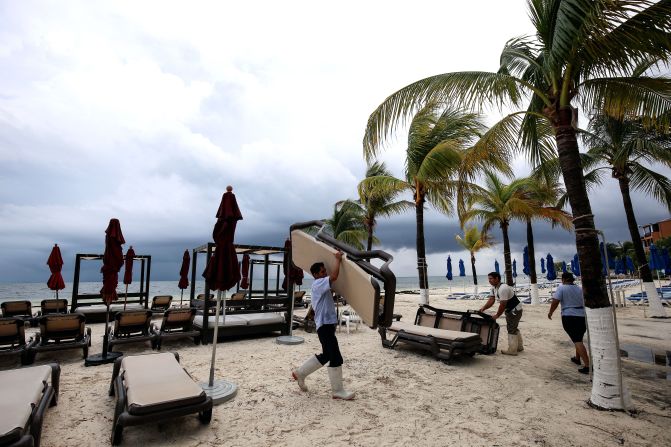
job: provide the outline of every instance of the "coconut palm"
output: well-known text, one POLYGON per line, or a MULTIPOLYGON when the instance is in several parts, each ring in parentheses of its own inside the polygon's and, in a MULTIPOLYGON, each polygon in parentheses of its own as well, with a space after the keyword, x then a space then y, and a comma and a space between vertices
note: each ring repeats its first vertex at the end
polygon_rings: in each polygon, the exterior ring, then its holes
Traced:
MULTIPOLYGON (((364 179, 358 186, 358 190, 360 199, 358 203, 363 212, 364 225, 368 233, 367 242, 367 249, 369 252, 372 248, 374 235, 374 230, 377 223, 377 217, 389 217, 403 212, 414 207, 414 203, 410 201, 404 200, 394 201, 397 195, 394 191, 379 192, 373 191, 367 187, 367 183, 364 179)), ((366 179, 378 176, 390 177, 391 173, 386 167, 384 163, 376 161, 368 166, 366 173, 366 179)))
POLYGON ((455 236, 456 242, 469 252, 472 270, 473 281, 476 295, 478 292, 478 288, 477 275, 475 263, 476 260, 475 253, 482 249, 487 248, 493 245, 493 239, 487 232, 479 231, 476 225, 465 228, 463 238, 459 235, 455 236))
MULTIPOLYGON (((481 164, 493 163, 502 164, 507 157, 503 156, 496 160, 492 160, 492 151, 486 152, 479 147, 471 146, 485 130, 479 116, 473 113, 467 113, 441 103, 432 102, 419 110, 412 119, 409 128, 405 165, 405 179, 399 179, 389 175, 380 175, 367 178, 361 182, 359 190, 365 189, 376 194, 390 194, 408 190, 412 193, 416 216, 416 244, 421 303, 428 303, 428 285, 424 230, 424 208, 427 201, 436 209, 448 215, 453 211, 452 201, 458 188, 460 171, 469 172, 477 170, 481 164)), ((377 149, 365 154, 370 158, 377 155, 377 149)))
MULTIPOLYGON (((529 15, 536 31, 535 35, 512 39, 503 48, 498 72, 462 72, 437 75, 410 84, 388 97, 370 116, 364 139, 364 153, 371 151, 392 134, 396 126, 429 101, 448 100, 479 107, 489 104, 514 107, 515 111, 495 126, 502 133, 519 132, 521 147, 536 163, 549 153, 539 137, 542 127, 551 126, 574 219, 576 246, 583 275, 582 283, 586 305, 595 317, 607 311, 610 305, 601 268, 597 234, 580 162, 576 128, 579 104, 584 110, 604 109, 619 117, 627 109, 636 115, 668 120, 664 114, 671 104, 668 82, 648 76, 634 77, 624 75, 641 63, 659 60, 668 61, 671 52, 671 0, 625 0, 613 1, 591 0, 528 0, 529 15)), ((597 407, 623 409, 626 405, 622 388, 600 372, 611 373, 616 366, 619 354, 614 347, 604 343, 595 365, 591 401, 597 407)), ((590 330, 596 329, 591 339, 593 347, 601 340, 614 337, 614 324, 607 317, 589 323, 590 330)))
POLYGON ((659 201, 671 211, 671 182, 665 175, 653 170, 650 165, 659 164, 671 168, 671 133, 646 127, 642 119, 635 118, 613 117, 606 113, 598 113, 593 116, 586 132, 582 133, 583 141, 588 149, 584 162, 585 168, 590 168, 597 172, 610 171, 612 177, 618 181, 628 225, 641 275, 650 305, 651 315, 660 317, 666 315, 653 281, 653 277, 647 262, 630 194, 632 189, 641 191, 659 201))
POLYGON ((363 241, 367 239, 368 233, 363 223, 364 219, 363 209, 357 203, 351 200, 345 200, 339 202, 334 205, 333 214, 328 218, 324 219, 326 231, 332 234, 335 239, 342 241, 360 250, 364 249, 363 241))

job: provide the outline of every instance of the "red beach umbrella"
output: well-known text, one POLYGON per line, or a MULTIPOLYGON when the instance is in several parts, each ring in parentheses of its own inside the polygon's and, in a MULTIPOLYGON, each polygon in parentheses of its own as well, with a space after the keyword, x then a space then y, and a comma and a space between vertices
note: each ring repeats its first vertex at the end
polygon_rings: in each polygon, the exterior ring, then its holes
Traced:
POLYGON ((133 263, 135 255, 132 245, 128 250, 125 256, 125 260, 124 267, 125 269, 123 281, 126 287, 125 288, 124 310, 126 309, 127 295, 128 285, 132 283, 132 277, 133 263))
POLYGON ((57 244, 55 244, 51 252, 47 261, 51 274, 47 282, 49 289, 56 291, 56 296, 58 299, 58 291, 64 289, 65 285, 61 272, 63 264, 63 261, 60 250, 57 244))
POLYGON ((180 271, 180 279, 178 283, 178 288, 181 289, 180 304, 180 308, 182 305, 183 295, 183 291, 189 286, 189 282, 188 277, 189 272, 190 256, 188 250, 185 250, 183 257, 181 266, 180 271))
POLYGON ((244 254, 242 261, 241 273, 242 277, 240 284, 240 288, 245 290, 249 288, 249 276, 250 258, 248 254, 244 254))
POLYGON ((103 265, 101 269, 103 276, 103 286, 100 292, 106 305, 108 306, 117 299, 116 289, 118 284, 118 273, 124 262, 124 258, 121 245, 125 242, 120 226, 119 220, 112 218, 106 230, 105 247, 103 258, 103 265))
POLYGON ((290 277, 293 281, 295 285, 302 285, 304 274, 302 269, 294 266, 293 263, 289 263, 289 258, 288 256, 291 249, 291 243, 290 239, 286 239, 284 246, 285 252, 284 251, 283 266, 283 271, 285 276, 282 285, 282 290, 287 290, 287 279, 290 277))

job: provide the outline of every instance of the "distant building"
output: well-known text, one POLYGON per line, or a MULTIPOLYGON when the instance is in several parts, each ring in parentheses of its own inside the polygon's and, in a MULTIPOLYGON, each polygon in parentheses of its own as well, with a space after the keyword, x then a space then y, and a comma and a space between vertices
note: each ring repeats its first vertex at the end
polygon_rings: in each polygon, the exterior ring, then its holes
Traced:
POLYGON ((643 234, 641 237, 645 250, 647 251, 650 244, 657 242, 657 240, 671 236, 671 219, 667 219, 662 221, 639 226, 643 229, 643 234))

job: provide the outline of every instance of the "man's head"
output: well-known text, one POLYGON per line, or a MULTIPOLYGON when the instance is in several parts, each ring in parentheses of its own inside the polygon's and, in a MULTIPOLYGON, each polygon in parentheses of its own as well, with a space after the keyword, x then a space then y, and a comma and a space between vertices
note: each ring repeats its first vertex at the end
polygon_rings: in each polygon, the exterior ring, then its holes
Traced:
POLYGON ((496 271, 488 273, 488 278, 489 284, 495 287, 499 285, 501 282, 501 275, 497 272, 496 271))
POLYGON ((315 279, 319 279, 327 276, 327 273, 323 262, 319 262, 315 263, 310 267, 310 271, 312 275, 315 279))
POLYGON ((573 274, 569 272, 564 272, 561 278, 563 283, 569 284, 573 284, 575 279, 573 274))

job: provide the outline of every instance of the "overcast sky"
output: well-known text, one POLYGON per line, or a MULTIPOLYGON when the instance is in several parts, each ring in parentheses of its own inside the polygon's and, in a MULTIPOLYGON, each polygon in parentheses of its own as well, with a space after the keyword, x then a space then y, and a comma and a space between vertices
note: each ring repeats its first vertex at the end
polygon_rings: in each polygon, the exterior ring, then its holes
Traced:
MULTIPOLYGON (((365 171, 361 143, 368 116, 385 97, 413 81, 438 73, 465 70, 497 70, 498 55, 507 39, 532 32, 524 0, 314 2, 310 1, 183 2, 153 1, 0 1, 0 282, 46 281, 49 275, 46 260, 54 243, 60 244, 65 262, 64 278, 71 282, 75 253, 103 253, 105 227, 111 217, 119 218, 128 247, 133 244, 136 253, 153 255, 152 279, 177 281, 182 252, 209 241, 221 195, 231 183, 245 219, 238 225, 237 243, 282 245, 291 223, 330 215, 334 201, 356 196, 356 185, 365 171)), ((399 277, 416 274, 414 213, 380 222, 378 235, 384 248, 395 256, 394 271, 399 277)), ((445 275, 445 257, 468 259, 453 240, 459 231, 456 220, 431 211, 424 217, 430 275, 445 275)), ((597 223, 611 241, 630 240, 617 186, 612 181, 591 196, 597 223)), ((570 259, 575 251, 572 234, 537 224, 537 254, 552 252, 556 259, 570 259)), ((635 194, 639 224, 669 218, 665 207, 635 194)), ((396 175, 402 175, 405 134, 380 155, 396 175)), ((501 244, 478 255, 479 272, 491 271, 495 257, 502 263, 501 244)), ((520 262, 526 234, 521 223, 511 228, 512 255, 520 262)), ((526 173, 524 160, 516 161, 517 172, 526 173)))

